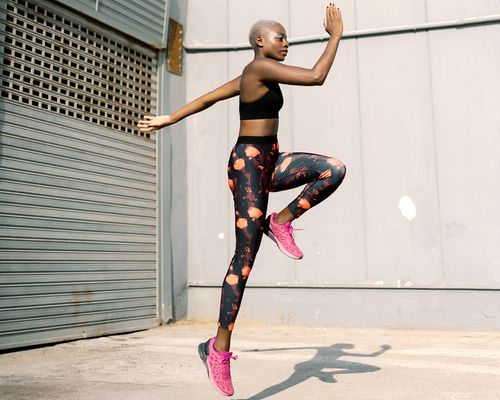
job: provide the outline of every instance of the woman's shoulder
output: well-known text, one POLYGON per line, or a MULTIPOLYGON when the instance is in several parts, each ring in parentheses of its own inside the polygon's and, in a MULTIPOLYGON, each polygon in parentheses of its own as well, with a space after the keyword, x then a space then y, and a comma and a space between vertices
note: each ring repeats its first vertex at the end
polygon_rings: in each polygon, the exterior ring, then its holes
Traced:
POLYGON ((267 65, 273 65, 278 63, 279 62, 275 60, 270 58, 258 58, 253 60, 249 63, 247 65, 245 68, 258 68, 267 65))
POLYGON ((276 63, 278 62, 275 60, 270 59, 266 58, 259 58, 253 60, 245 66, 243 70, 242 75, 246 75, 256 73, 270 67, 276 63))

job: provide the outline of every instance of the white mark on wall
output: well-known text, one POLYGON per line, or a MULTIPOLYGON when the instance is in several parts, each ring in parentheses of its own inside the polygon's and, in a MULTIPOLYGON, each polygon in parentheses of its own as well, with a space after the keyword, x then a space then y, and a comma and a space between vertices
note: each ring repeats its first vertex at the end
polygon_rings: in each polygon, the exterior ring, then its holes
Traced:
POLYGON ((222 240, 223 240, 225 236, 224 232, 220 232, 218 235, 218 238, 222 240))
POLYGON ((411 198, 410 196, 405 195, 400 198, 399 203, 399 208, 402 215, 406 218, 411 221, 412 220, 416 217, 416 208, 415 204, 411 198))
POLYGON ((376 281, 375 280, 374 285, 378 286, 382 286, 384 285, 384 281, 382 280, 378 280, 380 281, 376 281))
POLYGON ((397 279, 396 283, 396 287, 398 288, 405 287, 411 287, 413 285, 411 281, 406 280, 397 279))

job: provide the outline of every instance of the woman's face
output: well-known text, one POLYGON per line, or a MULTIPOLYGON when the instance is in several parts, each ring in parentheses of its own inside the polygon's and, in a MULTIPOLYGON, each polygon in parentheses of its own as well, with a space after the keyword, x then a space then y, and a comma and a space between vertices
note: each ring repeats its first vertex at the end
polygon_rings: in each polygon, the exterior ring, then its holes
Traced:
POLYGON ((265 57, 274 59, 278 61, 283 61, 287 55, 288 51, 289 44, 287 39, 286 30, 279 23, 268 28, 262 36, 263 40, 262 45, 263 43, 262 50, 265 57))

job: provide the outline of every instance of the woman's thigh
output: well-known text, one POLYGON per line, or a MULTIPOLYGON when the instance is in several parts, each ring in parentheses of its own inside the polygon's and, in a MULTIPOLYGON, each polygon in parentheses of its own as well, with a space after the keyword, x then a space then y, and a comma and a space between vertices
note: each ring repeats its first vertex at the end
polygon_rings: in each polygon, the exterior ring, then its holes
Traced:
POLYGON ((253 254, 258 248, 262 234, 268 202, 270 181, 277 155, 272 153, 270 146, 261 146, 249 144, 238 144, 233 148, 228 164, 228 183, 233 195, 235 215, 235 226, 237 249, 241 251, 251 248, 253 254))
POLYGON ((272 177, 269 189, 274 192, 295 188, 306 184, 314 180, 319 179, 331 174, 332 170, 345 168, 344 164, 336 158, 312 153, 298 152, 292 153, 280 153, 278 157, 272 177))

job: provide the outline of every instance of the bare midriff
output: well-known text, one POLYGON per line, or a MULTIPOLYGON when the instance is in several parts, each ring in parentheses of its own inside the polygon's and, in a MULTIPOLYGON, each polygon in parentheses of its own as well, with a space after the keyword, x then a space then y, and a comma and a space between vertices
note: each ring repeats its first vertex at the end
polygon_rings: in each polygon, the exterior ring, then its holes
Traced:
POLYGON ((272 136, 277 134, 279 122, 279 118, 274 118, 272 119, 261 119, 241 120, 240 125, 239 136, 272 136))

